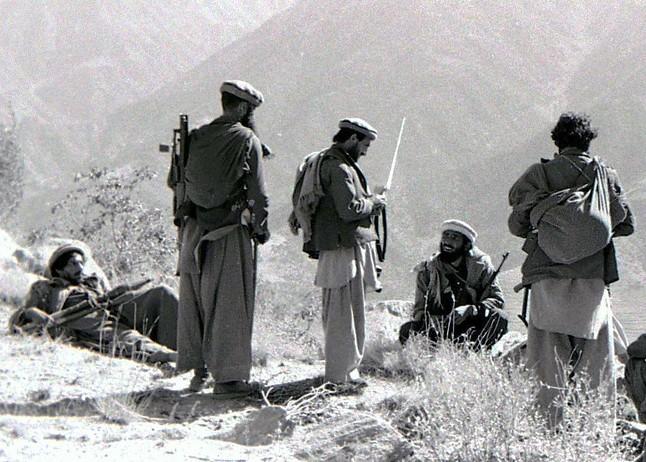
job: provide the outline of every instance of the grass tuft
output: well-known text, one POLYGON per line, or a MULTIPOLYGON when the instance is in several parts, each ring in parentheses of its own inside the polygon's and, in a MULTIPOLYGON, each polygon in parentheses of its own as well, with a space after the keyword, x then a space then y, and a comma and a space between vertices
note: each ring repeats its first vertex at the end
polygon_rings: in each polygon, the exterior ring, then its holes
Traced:
POLYGON ((550 431, 542 417, 535 412, 533 404, 538 385, 531 375, 521 368, 508 366, 495 361, 484 353, 456 347, 447 341, 432 350, 423 338, 414 338, 399 355, 389 357, 383 367, 404 378, 408 377, 407 386, 401 388, 399 394, 382 403, 382 407, 389 415, 394 424, 415 446, 415 459, 441 461, 581 461, 629 460, 615 440, 615 431, 608 417, 610 410, 598 393, 585 390, 580 382, 563 396, 579 395, 579 400, 564 399, 564 422, 556 431, 550 431))

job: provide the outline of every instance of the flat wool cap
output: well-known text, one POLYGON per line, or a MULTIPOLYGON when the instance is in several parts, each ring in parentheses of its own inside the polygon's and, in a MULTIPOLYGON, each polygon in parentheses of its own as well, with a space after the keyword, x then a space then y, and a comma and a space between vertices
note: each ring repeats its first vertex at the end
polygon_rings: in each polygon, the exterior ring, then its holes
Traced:
POLYGON ((443 222, 441 226, 441 231, 443 232, 447 230, 457 232, 463 235, 474 245, 477 238, 477 233, 470 225, 463 221, 454 219, 450 219, 443 222))
POLYGON ((255 106, 259 106, 264 100, 262 93, 256 89, 250 84, 247 82, 239 80, 228 80, 223 82, 220 88, 221 93, 229 93, 255 106))
POLYGON ((343 118, 339 123, 339 128, 346 128, 362 134, 368 137, 369 139, 374 140, 377 138, 377 131, 368 123, 364 120, 359 118, 343 118))
POLYGON ((58 259, 67 254, 72 253, 79 253, 83 257, 84 261, 87 259, 87 251, 79 246, 72 244, 64 244, 57 248, 51 255, 48 261, 47 270, 50 275, 53 275, 53 268, 56 263, 58 259))

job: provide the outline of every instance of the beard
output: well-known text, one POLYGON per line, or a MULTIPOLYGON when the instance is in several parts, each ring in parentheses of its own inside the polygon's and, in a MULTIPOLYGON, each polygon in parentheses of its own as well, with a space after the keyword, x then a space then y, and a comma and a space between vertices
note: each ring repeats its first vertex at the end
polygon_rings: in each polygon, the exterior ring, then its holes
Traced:
POLYGON ((358 161, 359 157, 359 150, 358 143, 348 148, 347 152, 350 157, 356 162, 358 161))
POLYGON ((444 248, 440 242, 439 251, 439 259, 446 263, 450 263, 454 262, 465 255, 467 252, 466 246, 463 245, 458 248, 450 250, 444 248))
POLYGON ((255 121, 254 110, 251 108, 247 110, 247 111, 240 121, 241 124, 246 127, 253 131, 253 132, 257 134, 256 124, 255 121))

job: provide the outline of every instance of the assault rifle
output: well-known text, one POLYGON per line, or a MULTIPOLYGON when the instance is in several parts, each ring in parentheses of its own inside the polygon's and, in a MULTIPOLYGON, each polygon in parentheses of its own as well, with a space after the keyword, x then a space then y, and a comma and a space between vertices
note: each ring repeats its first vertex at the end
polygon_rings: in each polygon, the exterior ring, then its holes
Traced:
MULTIPOLYGON (((177 228, 177 245, 178 255, 182 248, 182 239, 184 235, 184 217, 186 214, 182 207, 186 202, 186 177, 185 172, 188 159, 188 150, 190 140, 188 130, 188 114, 179 114, 179 127, 173 130, 173 139, 171 147, 166 144, 159 144, 159 152, 171 152, 170 163, 170 167, 166 183, 173 191, 173 223, 177 228)), ((179 276, 179 257, 178 257, 176 274, 179 276)))
MULTIPOLYGON (((177 228, 177 246, 179 251, 181 248, 184 225, 184 218, 185 214, 182 206, 187 201, 186 193, 185 170, 187 164, 190 138, 188 128, 188 114, 179 114, 179 127, 174 129, 171 146, 163 144, 159 145, 159 152, 171 152, 171 158, 170 167, 167 179, 167 184, 173 191, 173 222, 177 228)), ((177 274, 179 274, 179 265, 178 263, 177 274)))
POLYGON ((20 331, 26 333, 32 333, 42 330, 46 330, 59 328, 84 317, 96 311, 105 310, 109 310, 114 307, 127 303, 137 296, 137 291, 152 281, 149 279, 145 279, 132 284, 126 284, 116 287, 100 297, 94 298, 90 298, 70 307, 61 310, 50 315, 37 308, 31 308, 31 315, 26 315, 33 321, 21 326, 16 326, 20 331))

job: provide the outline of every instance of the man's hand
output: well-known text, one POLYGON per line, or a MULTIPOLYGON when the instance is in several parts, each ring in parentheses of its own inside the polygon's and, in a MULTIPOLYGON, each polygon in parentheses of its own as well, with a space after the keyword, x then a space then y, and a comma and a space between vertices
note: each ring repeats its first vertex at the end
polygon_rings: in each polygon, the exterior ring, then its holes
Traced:
POLYGON ((268 230, 263 233, 254 235, 253 239, 261 245, 265 243, 269 240, 270 236, 270 232, 268 230))
POLYGON ((474 305, 463 305, 455 308, 451 314, 453 321, 455 325, 459 325, 463 323, 466 319, 477 314, 477 307, 474 305))
POLYGON ((298 235, 298 231, 301 227, 298 221, 294 212, 293 213, 293 210, 288 219, 288 222, 291 233, 296 236, 298 235))
POLYGON ((30 321, 37 325, 42 326, 49 324, 55 324, 54 319, 48 314, 36 307, 32 307, 24 310, 24 317, 30 321))
POLYGON ((380 194, 376 194, 372 196, 372 200, 373 206, 371 213, 374 215, 376 215, 381 212, 382 209, 385 208, 386 204, 386 197, 380 194))

